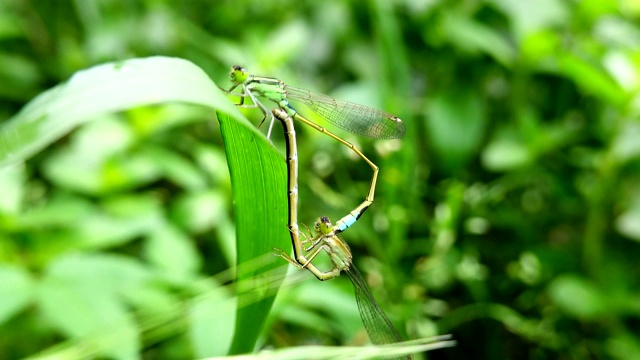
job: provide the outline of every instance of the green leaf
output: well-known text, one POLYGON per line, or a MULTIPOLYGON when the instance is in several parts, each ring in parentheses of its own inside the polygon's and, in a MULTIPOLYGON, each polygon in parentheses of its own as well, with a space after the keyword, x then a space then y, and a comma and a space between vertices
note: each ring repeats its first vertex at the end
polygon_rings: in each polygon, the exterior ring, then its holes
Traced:
POLYGON ((566 23, 569 19, 570 11, 564 2, 556 0, 539 0, 535 2, 524 2, 516 0, 504 0, 500 1, 491 1, 494 5, 502 10, 511 20, 510 24, 514 30, 514 34, 520 38, 532 33, 555 26, 566 23))
POLYGON ((225 355, 229 348, 233 337, 233 325, 236 314, 236 303, 231 295, 226 292, 224 287, 213 286, 206 296, 200 296, 193 301, 189 308, 189 334, 195 354, 195 358, 204 358, 225 355))
POLYGON ((436 97, 432 100, 426 110, 428 120, 427 125, 429 131, 427 135, 436 153, 438 159, 447 159, 441 162, 441 167, 446 167, 448 172, 455 172, 466 165, 469 160, 476 155, 482 139, 486 125, 483 105, 480 98, 473 92, 461 90, 451 90, 436 97))
POLYGON ((0 268, 0 324, 4 322, 23 308, 31 301, 33 292, 33 285, 30 276, 23 269, 2 265, 0 268))
POLYGON ((196 233, 200 233, 209 230, 222 223, 227 214, 227 210, 229 206, 226 195, 222 193, 222 189, 192 192, 177 196, 175 201, 171 209, 171 215, 172 221, 191 232, 196 233))
POLYGON ((0 212, 15 213, 19 211, 21 207, 21 200, 25 192, 24 178, 26 177, 24 166, 17 164, 17 165, 0 168, 0 212))
POLYGON ((482 155, 482 161, 484 166, 491 171, 509 171, 520 168, 529 164, 534 159, 534 155, 516 131, 510 128, 505 128, 494 132, 494 137, 483 150, 482 155))
MULTIPOLYGON (((270 253, 273 246, 284 249, 290 246, 287 226, 287 193, 286 164, 282 157, 271 145, 264 136, 252 127, 247 128, 242 122, 234 121, 224 114, 218 113, 221 129, 232 181, 233 198, 235 203, 237 231, 237 264, 242 265, 270 253)), ((252 351, 265 319, 273 302, 274 296, 265 297, 260 293, 261 301, 238 308, 235 336, 231 350, 232 355, 252 351)), ((238 292, 255 291, 260 292, 268 290, 259 284, 265 270, 258 270, 238 275, 238 282, 247 279, 253 279, 250 283, 253 289, 238 289, 238 292)), ((284 275, 287 267, 281 267, 282 263, 266 261, 264 269, 275 269, 279 267, 279 273, 284 275)))
POLYGON ((237 118, 242 116, 202 70, 188 61, 176 58, 160 57, 152 57, 104 64, 76 73, 70 80, 38 96, 0 128, 0 166, 14 162, 23 161, 63 136, 80 124, 104 115, 145 105, 173 102, 182 102, 207 106, 231 114, 237 118))
POLYGON ((67 336, 76 339, 82 339, 87 346, 106 356, 121 359, 136 358, 140 347, 138 329, 125 303, 124 295, 136 291, 146 283, 153 279, 148 271, 135 261, 124 257, 99 255, 72 255, 59 258, 46 269, 44 277, 39 287, 38 296, 40 308, 46 318, 58 329, 67 336))
POLYGON ((157 180, 161 174, 161 165, 147 152, 136 152, 125 154, 126 148, 131 147, 136 138, 131 127, 118 119, 115 115, 106 115, 81 127, 70 136, 70 145, 55 150, 44 165, 44 172, 47 178, 57 185, 61 187, 93 195, 107 193, 125 189, 133 189, 157 180))
POLYGON ((165 223, 160 205, 153 196, 146 194, 132 194, 125 196, 112 198, 103 204, 100 210, 94 212, 85 218, 75 229, 78 238, 83 239, 82 244, 85 248, 93 249, 109 247, 124 244, 153 231, 165 223))
POLYGON ((607 295, 597 288, 595 284, 579 276, 573 275, 563 275, 558 277, 549 285, 548 292, 550 297, 557 306, 569 315, 581 319, 592 319, 605 315, 611 311, 607 299, 607 295))
POLYGON ((558 56, 558 71, 568 78, 572 79, 582 90, 599 98, 615 106, 622 106, 629 100, 629 96, 614 80, 611 76, 602 69, 572 54, 565 54, 562 56, 558 56))
POLYGON ((514 61, 516 57, 516 53, 514 48, 505 38, 503 34, 480 22, 455 12, 449 12, 444 18, 442 25, 444 30, 447 34, 449 40, 459 49, 474 54, 479 53, 483 53, 493 57, 496 61, 506 66, 510 66, 514 61))
POLYGON ((184 234, 174 227, 167 225, 157 228, 145 242, 144 251, 146 258, 163 272, 170 279, 177 281, 184 281, 193 280, 201 264, 201 262, 193 242, 184 234))

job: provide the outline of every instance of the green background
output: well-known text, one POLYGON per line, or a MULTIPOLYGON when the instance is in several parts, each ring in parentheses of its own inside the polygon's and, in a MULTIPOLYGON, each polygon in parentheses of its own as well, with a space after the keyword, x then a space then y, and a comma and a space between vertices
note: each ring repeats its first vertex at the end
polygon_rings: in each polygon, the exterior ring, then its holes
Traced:
MULTIPOLYGON (((283 286, 272 309, 270 297, 278 286, 231 284, 229 269, 249 258, 240 248, 254 242, 269 256, 271 246, 287 246, 286 213, 280 189, 272 191, 279 199, 254 199, 274 206, 251 209, 264 216, 241 220, 239 197, 242 185, 224 148, 258 149, 257 158, 239 152, 234 156, 263 164, 265 190, 284 181, 284 161, 261 162, 283 152, 282 133, 276 123, 272 148, 203 78, 227 88, 229 66, 239 63, 258 75, 274 76, 291 84, 388 111, 402 118, 408 130, 403 140, 375 141, 335 131, 360 147, 381 169, 375 203, 343 237, 380 304, 407 340, 451 333, 458 345, 418 356, 447 359, 529 359, 640 358, 640 163, 640 2, 636 0, 352 1, 6 1, 0 5, 0 149, 38 147, 0 170, 0 358, 19 358, 44 352, 66 358, 90 357, 183 359, 315 344, 360 346, 367 342, 347 278, 320 283, 307 273, 296 284, 283 286), (159 83, 123 82, 112 88, 94 72, 84 91, 67 91, 81 79, 72 75, 99 64, 122 61, 124 79, 157 79, 159 83), (48 106, 46 99, 60 99, 60 106, 29 121, 67 125, 37 133, 11 133, 11 124, 34 114, 21 109, 39 95, 65 81, 68 85, 39 98, 30 109, 48 106), (159 55, 187 59, 205 73, 188 68, 168 72, 155 61, 141 62, 146 78, 125 60, 159 55), (214 109, 232 116, 231 126, 244 124, 239 137, 223 137, 214 109), (91 118, 69 120, 73 114, 93 114, 91 118)), ((336 220, 360 203, 368 189, 371 169, 348 149, 300 124, 297 128, 300 163, 300 221, 310 226, 320 214, 336 220)), ((256 109, 241 110, 256 125, 262 117, 256 109)))

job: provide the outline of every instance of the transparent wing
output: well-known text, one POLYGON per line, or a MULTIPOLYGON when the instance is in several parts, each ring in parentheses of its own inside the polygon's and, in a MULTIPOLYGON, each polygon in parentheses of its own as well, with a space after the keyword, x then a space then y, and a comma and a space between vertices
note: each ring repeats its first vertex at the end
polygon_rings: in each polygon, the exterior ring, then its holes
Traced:
POLYGON ((391 139, 403 137, 406 131, 406 127, 400 118, 386 112, 366 106, 345 101, 337 100, 325 95, 308 90, 289 86, 285 86, 286 98, 303 104, 309 108, 331 124, 355 134, 377 139, 391 139))
MULTIPOLYGON (((355 294, 361 318, 372 343, 376 345, 382 345, 403 341, 398 332, 384 312, 378 305, 370 291, 362 276, 355 266, 352 264, 345 271, 355 288, 355 294)), ((411 355, 410 356, 396 357, 393 359, 412 359, 411 355)))

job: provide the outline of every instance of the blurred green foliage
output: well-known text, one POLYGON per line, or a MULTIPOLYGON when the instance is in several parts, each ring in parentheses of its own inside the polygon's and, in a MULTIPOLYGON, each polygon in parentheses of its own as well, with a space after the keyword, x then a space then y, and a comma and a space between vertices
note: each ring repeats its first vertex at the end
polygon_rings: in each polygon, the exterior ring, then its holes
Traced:
MULTIPOLYGON (((428 354, 435 358, 530 358, 535 359, 640 358, 640 271, 637 265, 640 251, 640 141, 640 3, 636 0, 601 0, 385 1, 123 1, 32 2, 8 0, 0 2, 0 119, 9 119, 34 97, 85 68, 105 62, 157 55, 184 57, 204 69, 218 85, 226 86, 229 65, 239 63, 256 73, 395 113, 407 123, 407 135, 400 141, 375 142, 338 132, 359 146, 382 170, 375 203, 345 236, 377 299, 408 339, 452 332, 458 346, 428 354)), ((229 177, 219 132, 201 120, 215 120, 210 112, 192 106, 171 104, 133 109, 89 122, 21 164, 0 169, 0 353, 10 359, 46 351, 73 359, 75 346, 102 348, 101 356, 120 358, 177 358, 210 356, 227 350, 220 337, 234 327, 220 315, 232 311, 212 276, 235 264, 233 208, 229 177), (92 317, 108 319, 120 330, 111 337, 91 337, 92 317), (157 122, 175 124, 162 131, 143 131, 157 122)), ((319 344, 363 344, 364 335, 348 282, 343 278, 320 284, 309 276, 303 284, 282 290, 256 348, 319 344)), ((366 193, 371 169, 331 139, 299 126, 301 220, 310 225, 319 214, 338 218, 357 205, 366 193)), ((249 108, 245 112, 257 125, 262 115, 249 108)), ((281 148, 279 132, 273 142, 281 148)))

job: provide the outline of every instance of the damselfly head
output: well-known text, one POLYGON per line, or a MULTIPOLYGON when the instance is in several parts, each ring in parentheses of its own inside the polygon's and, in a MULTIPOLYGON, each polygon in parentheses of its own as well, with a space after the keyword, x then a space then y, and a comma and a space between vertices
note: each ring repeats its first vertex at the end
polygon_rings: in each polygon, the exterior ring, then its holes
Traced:
POLYGON ((237 65, 233 65, 231 69, 229 77, 230 81, 234 83, 234 84, 241 83, 245 82, 248 79, 249 75, 247 69, 241 66, 237 65))
POLYGON ((333 226, 330 219, 326 216, 321 216, 316 222, 315 226, 316 234, 319 234, 326 235, 332 232, 333 230, 333 226))

